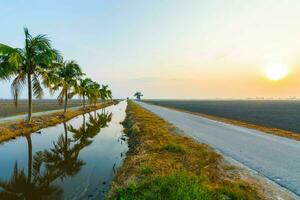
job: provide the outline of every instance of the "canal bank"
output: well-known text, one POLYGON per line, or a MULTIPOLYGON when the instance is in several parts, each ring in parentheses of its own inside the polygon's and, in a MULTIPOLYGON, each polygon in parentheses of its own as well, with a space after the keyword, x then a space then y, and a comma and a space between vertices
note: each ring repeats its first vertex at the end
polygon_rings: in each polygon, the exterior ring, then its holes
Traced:
POLYGON ((73 109, 68 110, 65 114, 63 111, 53 112, 50 114, 41 115, 33 117, 31 123, 29 124, 23 119, 18 119, 13 121, 5 122, 0 122, 0 142, 6 141, 11 139, 15 139, 16 138, 14 137, 27 135, 39 130, 40 129, 55 125, 69 120, 79 115, 107 107, 116 103, 118 103, 114 101, 108 101, 110 102, 100 103, 96 105, 90 106, 89 106, 85 109, 79 108, 75 110, 73 109))
POLYGON ((169 124, 152 113, 129 101, 127 109, 127 116, 124 122, 125 132, 129 138, 129 150, 123 165, 117 172, 117 174, 112 184, 111 190, 108 196, 109 199, 247 199, 251 200, 264 199, 272 199, 266 197, 254 182, 249 182, 241 178, 237 169, 224 161, 221 155, 213 151, 208 145, 199 143, 189 137, 181 136, 179 130, 169 124))

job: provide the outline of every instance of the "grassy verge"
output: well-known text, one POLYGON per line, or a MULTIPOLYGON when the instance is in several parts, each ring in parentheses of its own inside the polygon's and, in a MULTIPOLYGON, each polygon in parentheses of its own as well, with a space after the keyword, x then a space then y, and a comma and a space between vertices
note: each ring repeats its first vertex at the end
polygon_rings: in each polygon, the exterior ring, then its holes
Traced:
POLYGON ((25 120, 18 120, 10 122, 0 124, 0 142, 15 138, 17 136, 25 135, 39 130, 40 129, 55 125, 65 121, 67 121, 79 115, 96 110, 109 106, 115 103, 114 101, 104 103, 100 103, 95 106, 88 106, 85 110, 81 109, 75 110, 71 110, 67 111, 64 115, 63 111, 53 113, 40 116, 32 117, 32 121, 29 125, 25 120))
MULTIPOLYGON (((277 128, 267 127, 259 125, 252 124, 247 122, 236 120, 220 117, 212 115, 205 114, 201 113, 188 111, 183 109, 176 108, 164 106, 160 106, 162 107, 166 107, 170 109, 177 110, 179 111, 188 113, 201 116, 206 118, 234 125, 241 126, 246 128, 255 129, 266 133, 275 135, 292 139, 300 141, 300 133, 297 133, 281 129, 277 128)), ((154 104, 152 105, 159 106, 161 105, 154 104)), ((147 103, 151 104, 152 103, 147 102, 147 103)))
POLYGON ((117 200, 136 200, 153 199, 188 200, 201 199, 205 200, 226 199, 239 199, 252 200, 263 199, 259 194, 256 187, 245 182, 238 177, 235 173, 231 173, 235 167, 225 165, 221 156, 213 151, 208 145, 198 143, 189 137, 181 136, 173 133, 174 128, 163 120, 148 111, 129 101, 127 109, 127 116, 124 122, 125 131, 129 138, 129 150, 123 165, 118 171, 112 184, 111 190, 107 198, 117 200))

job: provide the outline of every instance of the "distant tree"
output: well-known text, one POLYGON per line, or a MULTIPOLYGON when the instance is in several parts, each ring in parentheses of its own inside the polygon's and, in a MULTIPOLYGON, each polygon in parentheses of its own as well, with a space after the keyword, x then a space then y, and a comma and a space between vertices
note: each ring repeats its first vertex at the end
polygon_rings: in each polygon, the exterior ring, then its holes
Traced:
POLYGON ((133 95, 135 96, 137 100, 141 100, 141 97, 144 95, 140 92, 137 92, 133 95))
POLYGON ((11 87, 14 100, 16 108, 18 105, 18 100, 19 94, 22 89, 23 85, 25 85, 27 79, 28 95, 28 123, 30 123, 32 114, 32 91, 36 98, 43 98, 43 89, 41 83, 50 89, 51 87, 51 79, 48 72, 51 68, 55 66, 57 58, 60 57, 58 52, 52 48, 50 41, 45 35, 40 35, 34 36, 30 35, 28 29, 24 27, 25 41, 25 48, 14 48, 0 43, 0 79, 8 80, 12 77, 14 77, 11 87))

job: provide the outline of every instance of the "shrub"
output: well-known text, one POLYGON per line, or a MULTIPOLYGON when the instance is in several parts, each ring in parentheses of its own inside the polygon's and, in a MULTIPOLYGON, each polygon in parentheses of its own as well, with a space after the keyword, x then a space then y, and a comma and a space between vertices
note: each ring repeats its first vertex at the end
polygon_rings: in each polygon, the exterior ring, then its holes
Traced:
POLYGON ((173 143, 171 143, 167 144, 164 148, 165 150, 176 153, 185 153, 187 152, 186 148, 182 145, 173 143))

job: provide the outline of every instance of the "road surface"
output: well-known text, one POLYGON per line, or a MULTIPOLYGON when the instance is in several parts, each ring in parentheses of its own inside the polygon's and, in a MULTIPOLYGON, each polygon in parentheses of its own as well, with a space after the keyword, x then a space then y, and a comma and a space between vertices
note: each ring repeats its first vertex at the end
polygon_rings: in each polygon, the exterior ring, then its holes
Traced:
MULTIPOLYGON (((22 115, 17 115, 5 117, 0 117, 0 123, 4 123, 14 121, 23 119, 22 120, 28 119, 27 118, 28 114, 20 114, 22 115)), ((40 116, 48 114, 50 114, 58 112, 64 111, 64 109, 57 109, 55 110, 44 111, 36 112, 32 113, 32 117, 40 116)), ((72 107, 69 107, 68 110, 76 110, 81 108, 81 106, 76 106, 72 107)))
POLYGON ((255 130, 228 124, 208 119, 200 116, 174 110, 141 102, 137 102, 138 104, 179 128, 188 135, 201 142, 207 143, 226 156, 246 166, 294 193, 300 197, 300 142, 295 140, 268 134, 255 130))

